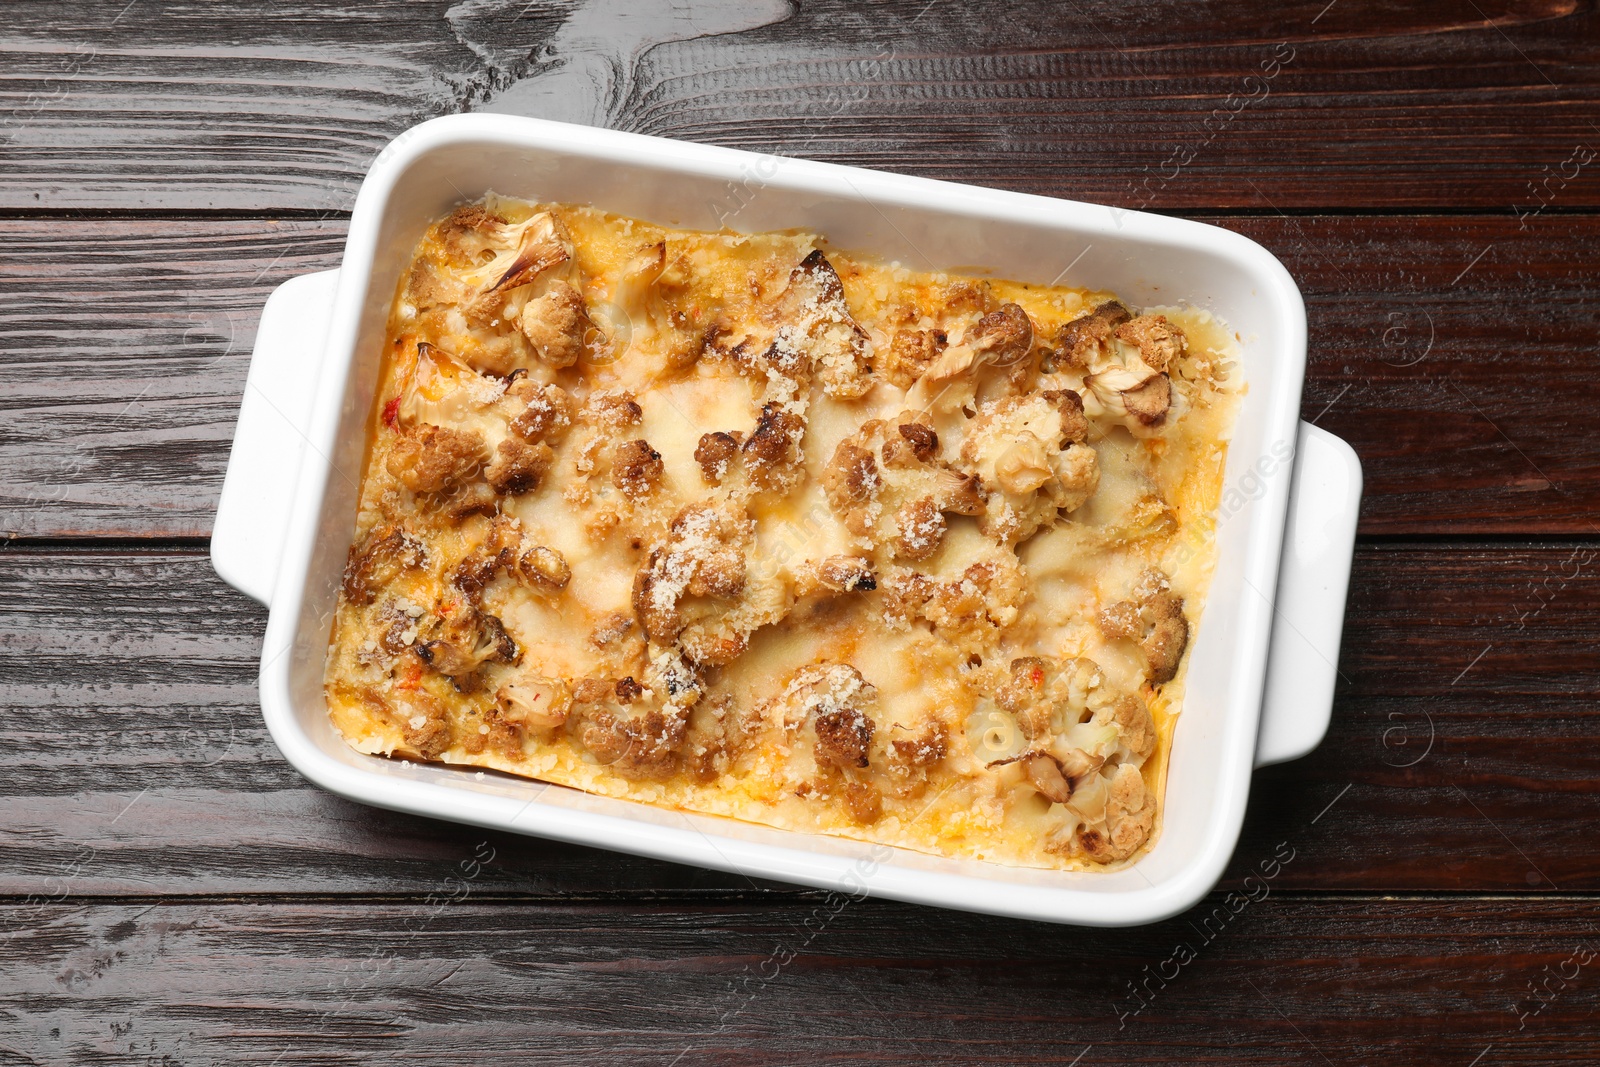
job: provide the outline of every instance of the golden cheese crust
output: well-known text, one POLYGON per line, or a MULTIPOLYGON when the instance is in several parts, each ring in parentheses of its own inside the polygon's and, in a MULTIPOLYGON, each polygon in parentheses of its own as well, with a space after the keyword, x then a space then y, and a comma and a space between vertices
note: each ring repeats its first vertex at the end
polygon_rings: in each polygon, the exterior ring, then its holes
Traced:
POLYGON ((1173 308, 1137 314, 1109 294, 911 271, 824 249, 813 235, 674 231, 589 208, 487 197, 438 221, 420 242, 394 302, 353 542, 331 642, 325 682, 333 723, 358 750, 499 770, 643 802, 956 856, 1038 867, 1101 867, 1134 857, 1156 834, 1167 746, 1181 696, 1189 637, 1212 570, 1212 521, 1239 386, 1232 337, 1205 312, 1173 308))

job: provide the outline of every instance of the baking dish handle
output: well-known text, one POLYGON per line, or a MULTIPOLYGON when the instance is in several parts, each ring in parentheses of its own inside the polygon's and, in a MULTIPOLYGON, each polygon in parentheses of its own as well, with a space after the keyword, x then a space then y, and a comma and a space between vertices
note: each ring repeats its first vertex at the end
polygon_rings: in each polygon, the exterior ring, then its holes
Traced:
POLYGON ((1330 723, 1343 621, 1363 482, 1360 460, 1344 440, 1303 421, 1299 428, 1255 763, 1259 767, 1292 760, 1310 753, 1323 739, 1330 723))
POLYGON ((318 367, 322 358, 339 272, 335 270, 296 277, 279 285, 268 298, 262 312, 211 539, 211 558, 215 570, 224 581, 263 605, 270 603, 304 449, 318 367))

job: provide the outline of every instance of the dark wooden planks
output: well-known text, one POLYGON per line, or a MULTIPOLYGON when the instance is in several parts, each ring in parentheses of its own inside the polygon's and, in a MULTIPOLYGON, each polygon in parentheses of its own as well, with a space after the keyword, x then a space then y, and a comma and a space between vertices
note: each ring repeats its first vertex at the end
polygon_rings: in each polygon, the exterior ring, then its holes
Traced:
MULTIPOLYGON (((10 859, 0 872, 0 893, 57 892, 64 882, 74 894, 424 892, 487 837, 482 831, 364 809, 311 788, 278 755, 260 721, 254 680, 263 612, 222 587, 200 555, 12 550, 0 553, 0 718, 5 724, 7 773, 0 777, 0 844, 10 859)), ((1423 891, 1600 890, 1600 778, 1594 753, 1600 745, 1600 664, 1585 653, 1600 639, 1600 542, 1566 546, 1368 546, 1359 553, 1332 733, 1316 755, 1258 776, 1245 838, 1229 877, 1237 883, 1285 845, 1298 856, 1277 880, 1284 887, 1423 891)), ((481 888, 542 897, 767 892, 741 879, 505 835, 487 835, 500 858, 481 888)))
POLYGON ((224 472, 261 308, 273 287, 290 276, 338 265, 345 225, 292 220, 251 222, 91 221, 72 219, 0 223, 7 254, 0 261, 0 459, 8 475, 0 489, 0 530, 13 535, 200 535, 208 532, 224 472))
POLYGON ((618 20, 604 4, 478 0, 457 4, 296 2, 253 11, 240 4, 173 9, 142 1, 85 6, 64 17, 58 5, 36 0, 8 7, 0 92, 0 208, 221 209, 263 212, 348 210, 361 175, 382 144, 413 123, 436 115, 486 108, 1077 198, 1160 208, 1474 207, 1493 210, 1600 206, 1592 171, 1600 66, 1593 4, 1568 1, 1395 6, 1318 0, 1263 9, 1167 1, 1132 8, 1102 0, 1020 5, 991 20, 958 5, 907 0, 860 11, 842 3, 705 0, 618 20))
MULTIPOLYGON (((1548 215, 1529 219, 1437 216, 1394 218, 1264 216, 1221 219, 1280 255, 1306 291, 1310 317, 1311 363, 1302 413, 1356 445, 1368 478, 1361 530, 1367 533, 1595 533, 1600 501, 1600 439, 1589 430, 1600 396, 1595 338, 1600 322, 1591 251, 1600 239, 1600 219, 1548 215)), ((0 430, 0 532, 33 536, 204 536, 210 528, 261 306, 273 285, 292 275, 338 266, 344 231, 342 221, 0 220, 7 255, 0 262, 0 430)))
POLYGON ((1584 739, 1599 728, 1600 665, 1589 652, 1600 629, 1600 545, 1371 545, 1359 547, 1351 585, 1333 724, 1326 742, 1306 760, 1257 772, 1244 842, 1232 870, 1240 878, 1277 842, 1304 843, 1310 863, 1289 876, 1295 886, 1356 889, 1409 888, 1464 890, 1575 889, 1600 882, 1600 854, 1589 844, 1600 830, 1600 748, 1584 739))
POLYGON ((0 974, 1 1053, 18 1062, 102 1062, 131 1057, 189 1062, 364 1062, 400 1057, 454 1062, 469 1048, 474 1062, 675 1063, 1305 1064, 1390 1062, 1457 1067, 1474 1062, 1592 1063, 1594 1013, 1600 1006, 1592 901, 1291 898, 1210 899, 1189 914, 1143 929, 1100 931, 1053 927, 915 908, 819 898, 754 909, 531 906, 481 902, 470 880, 432 900, 351 904, 288 902, 21 903, 0 907, 0 929, 14 930, 0 974))
POLYGON ((1361 455, 1367 480, 1361 527, 1362 534, 1497 533, 1596 534, 1600 499, 1600 446, 1587 414, 1600 405, 1600 352, 1593 340, 1600 328, 1592 249, 1600 235, 1596 220, 1565 217, 1294 218, 1281 216, 1217 220, 1259 241, 1283 260, 1307 297, 1310 345, 1302 416, 1350 441, 1361 455))

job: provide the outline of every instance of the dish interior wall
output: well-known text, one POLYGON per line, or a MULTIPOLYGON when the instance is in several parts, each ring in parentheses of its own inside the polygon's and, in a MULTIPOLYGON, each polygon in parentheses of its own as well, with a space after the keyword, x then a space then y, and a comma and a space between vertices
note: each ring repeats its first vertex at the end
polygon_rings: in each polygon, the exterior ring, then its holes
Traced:
POLYGON ((328 756, 371 773, 548 805, 760 843, 779 849, 859 858, 867 846, 650 808, 556 786, 361 756, 345 746, 328 721, 322 691, 323 658, 355 513, 365 441, 389 309, 401 269, 428 223, 461 201, 494 191, 534 200, 583 202, 669 226, 754 231, 799 228, 827 235, 836 246, 919 268, 961 270, 1041 284, 1077 284, 1112 290, 1136 305, 1189 303, 1213 311, 1239 331, 1247 389, 1230 449, 1215 579, 1193 645, 1185 703, 1170 758, 1162 835, 1134 870, 1083 873, 1031 871, 894 850, 893 866, 1109 893, 1149 887, 1184 870, 1217 835, 1222 783, 1250 773, 1278 557, 1272 515, 1263 502, 1286 494, 1291 464, 1275 457, 1274 445, 1293 444, 1300 375, 1280 357, 1293 330, 1276 304, 1231 256, 1200 241, 1173 243, 1158 231, 1163 220, 1097 207, 1005 197, 999 205, 977 193, 878 175, 854 181, 833 168, 773 157, 652 158, 602 148, 578 153, 491 140, 424 151, 405 168, 388 193, 374 243, 348 251, 342 284, 354 287, 359 314, 352 359, 345 363, 337 337, 324 360, 325 388, 341 388, 342 406, 312 551, 289 666, 292 699, 303 730, 328 756), (351 269, 356 255, 371 256, 370 274, 351 269))

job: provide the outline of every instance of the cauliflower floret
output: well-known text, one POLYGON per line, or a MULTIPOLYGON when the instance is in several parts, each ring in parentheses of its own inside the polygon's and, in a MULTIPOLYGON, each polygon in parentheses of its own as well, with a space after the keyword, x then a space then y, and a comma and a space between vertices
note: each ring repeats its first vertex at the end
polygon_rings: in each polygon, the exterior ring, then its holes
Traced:
POLYGON ((1139 347, 1141 361, 1158 372, 1169 372, 1172 363, 1184 355, 1187 347, 1186 336, 1179 328, 1169 323, 1165 316, 1148 314, 1136 317, 1120 325, 1114 333, 1117 339, 1139 347))
POLYGON ((1061 512, 1075 510, 1092 495, 1099 481, 1098 455, 1083 441, 1087 429, 1078 395, 1068 390, 999 399, 984 405, 969 425, 960 451, 963 468, 976 475, 988 491, 986 506, 978 521, 983 533, 1005 543, 1014 543, 1053 523, 1061 512))
POLYGON ((571 285, 556 279, 543 294, 525 303, 518 321, 518 326, 540 360, 557 369, 572 366, 586 352, 586 340, 595 330, 581 295, 571 285))
POLYGON ((896 557, 919 562, 934 556, 941 546, 946 529, 945 513, 973 515, 983 512, 985 502, 976 477, 954 470, 939 460, 938 437, 934 429, 907 412, 894 421, 870 420, 855 434, 840 443, 821 477, 831 507, 851 532, 875 545, 888 545, 896 557))
POLYGON ((405 431, 393 447, 386 461, 387 470, 412 492, 420 494, 443 493, 476 477, 486 461, 486 450, 482 439, 476 434, 430 424, 423 424, 405 431))
POLYGON ((1135 641, 1147 657, 1149 679, 1155 683, 1166 682, 1175 676, 1190 636, 1188 623, 1183 611, 1183 600, 1170 594, 1168 577, 1154 567, 1143 572, 1133 591, 1132 599, 1116 602, 1103 609, 1096 618, 1100 629, 1108 638, 1135 641))
MULTIPOLYGON (((1124 860, 1145 843, 1153 827, 1156 805, 1155 799, 1146 788, 1140 771, 1134 766, 1121 763, 1109 777, 1100 776, 1101 789, 1092 790, 1097 801, 1103 799, 1103 806, 1095 805, 1094 818, 1084 811, 1085 823, 1078 831, 1076 837, 1079 848, 1093 861, 1102 864, 1124 860)), ((1092 791, 1084 790, 1074 796, 1074 806, 1080 794, 1092 791)))

